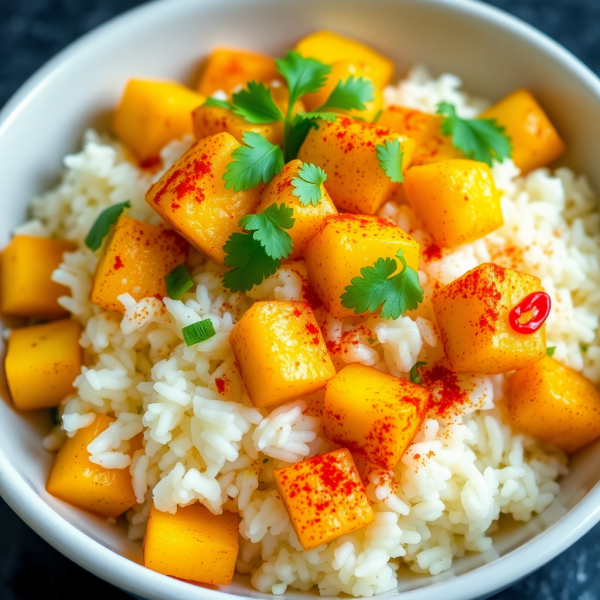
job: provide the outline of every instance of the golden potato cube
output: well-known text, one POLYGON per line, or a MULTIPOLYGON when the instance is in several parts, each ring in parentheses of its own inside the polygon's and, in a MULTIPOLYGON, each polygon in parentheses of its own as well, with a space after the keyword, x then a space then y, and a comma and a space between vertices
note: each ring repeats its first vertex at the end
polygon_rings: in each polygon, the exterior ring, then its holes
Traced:
POLYGON ((505 127, 505 132, 510 138, 513 149, 511 157, 516 165, 524 173, 548 165, 562 155, 565 149, 565 145, 558 133, 537 101, 528 90, 522 89, 514 92, 481 114, 479 118, 495 119, 499 125, 505 127))
POLYGON ((328 311, 337 318, 354 315, 354 309, 346 308, 341 304, 341 296, 350 285, 353 278, 361 276, 361 268, 368 266, 373 266, 379 258, 393 258, 401 270, 401 264, 395 257, 398 251, 402 250, 408 265, 417 271, 419 264, 419 244, 396 225, 385 219, 373 216, 344 214, 325 217, 321 231, 311 239, 304 253, 310 283, 328 311))
POLYGON ((423 165, 445 160, 464 158, 464 154, 452 145, 452 136, 444 136, 441 131, 442 116, 429 114, 405 107, 395 106, 388 106, 381 114, 377 120, 377 124, 388 128, 392 131, 409 137, 415 141, 415 148, 411 163, 412 166, 423 165))
POLYGON ((62 260, 63 253, 75 250, 74 245, 46 238, 20 235, 16 235, 0 254, 0 312, 21 317, 31 317, 48 320, 68 315, 68 311, 58 304, 58 297, 70 294, 68 288, 52 281, 51 277, 54 270, 58 268, 62 260))
POLYGON ((162 226, 156 226, 121 215, 118 220, 112 237, 105 247, 94 274, 89 300, 103 308, 123 313, 125 309, 118 296, 127 292, 137 301, 143 298, 154 296, 162 300, 167 294, 165 276, 177 266, 185 262, 188 250, 188 244, 177 233, 162 226))
POLYGON ((324 387, 329 379, 336 374, 316 319, 308 304, 303 302, 261 301, 255 303, 236 324, 230 336, 230 340, 241 375, 252 403, 257 407, 265 407, 301 397, 324 387))
POLYGON ((568 453, 576 452, 600 436, 600 393, 594 384, 585 377, 548 356, 541 360, 515 372, 509 382, 507 394, 508 407, 514 425, 527 433, 568 453))
POLYGON ((329 64, 344 60, 350 61, 366 72, 373 80, 377 87, 382 88, 390 82, 394 68, 393 62, 368 46, 358 41, 331 31, 323 30, 312 33, 296 44, 296 49, 302 56, 314 58, 324 63, 329 64))
POLYGON ((160 511, 152 505, 143 544, 144 566, 156 572, 186 580, 213 585, 228 585, 232 580, 238 553, 238 516, 226 511, 219 515, 215 515, 202 505, 195 504, 184 507, 178 507, 175 514, 160 511))
POLYGON ((336 206, 347 211, 362 214, 373 214, 398 191, 400 184, 392 181, 381 167, 377 152, 377 146, 382 145, 387 141, 399 140, 403 151, 402 170, 405 171, 410 163, 415 143, 410 139, 374 124, 357 121, 347 117, 339 117, 335 122, 318 121, 318 129, 311 129, 301 147, 297 157, 304 162, 313 163, 322 168, 327 174, 327 189, 336 206))
POLYGON ((350 452, 343 447, 329 453, 311 458, 273 472, 274 479, 290 517, 293 527, 304 550, 308 551, 343 535, 364 527, 374 521, 374 514, 350 452))
POLYGON ((354 455, 359 455, 387 470, 393 469, 400 460, 418 432, 426 416, 431 400, 431 393, 424 387, 354 362, 342 369, 326 386, 323 416, 323 432, 329 440, 346 448, 354 455))
MULTIPOLYGON (((129 468, 119 469, 107 469, 90 461, 87 446, 116 420, 103 414, 97 414, 92 424, 77 431, 73 437, 67 439, 57 454, 46 487, 48 493, 72 505, 104 517, 117 517, 136 504, 136 498, 132 485, 132 480, 129 468)), ((142 445, 142 434, 129 441, 131 454, 142 445)))
POLYGON ((210 96, 217 91, 223 91, 228 94, 236 87, 245 84, 249 81, 256 81, 267 83, 280 78, 276 70, 274 59, 258 53, 232 49, 220 48, 212 51, 204 63, 201 76, 198 85, 198 90, 202 95, 210 96))
POLYGON ((298 171, 303 165, 302 161, 296 159, 286 164, 282 171, 272 179, 264 191, 255 213, 260 213, 271 205, 283 203, 287 206, 293 208, 293 215, 295 222, 292 228, 287 231, 293 242, 293 250, 289 258, 294 259, 300 257, 311 239, 318 233, 326 216, 337 214, 337 211, 324 185, 321 186, 322 198, 316 206, 311 203, 307 207, 301 203, 298 196, 294 195, 295 189, 291 181, 299 176, 298 171))
POLYGON ((224 263, 225 253, 222 248, 232 233, 241 230, 238 224, 242 216, 251 213, 259 200, 263 187, 259 186, 246 191, 235 192, 232 188, 226 188, 223 176, 229 163, 233 160, 231 154, 241 145, 228 133, 221 133, 197 142, 164 174, 160 180, 152 185, 146 195, 146 201, 193 246, 220 264, 224 263))
POLYGON ((427 231, 440 246, 448 248, 474 241, 504 225, 500 199, 501 195, 495 186, 492 173, 488 166, 480 162, 468 160, 449 160, 410 168, 405 175, 404 190, 408 201, 427 231))
POLYGON ((161 149, 168 143, 193 132, 192 111, 205 101, 204 97, 176 82, 143 80, 129 80, 113 118, 113 130, 122 141, 132 150, 143 166, 150 165, 157 161, 161 149))
POLYGON ((541 290, 541 283, 537 277, 493 264, 481 264, 434 294, 433 306, 446 356, 453 371, 458 372, 492 374, 518 369, 541 360, 546 355, 546 343, 545 324, 533 334, 517 333, 509 324, 509 315, 513 308, 529 295, 541 290))
POLYGON ((68 318, 50 323, 13 330, 10 335, 5 363, 7 379, 14 404, 20 410, 31 410, 56 406, 68 395, 74 392, 73 381, 81 373, 82 358, 79 340, 81 329, 78 323, 68 318))

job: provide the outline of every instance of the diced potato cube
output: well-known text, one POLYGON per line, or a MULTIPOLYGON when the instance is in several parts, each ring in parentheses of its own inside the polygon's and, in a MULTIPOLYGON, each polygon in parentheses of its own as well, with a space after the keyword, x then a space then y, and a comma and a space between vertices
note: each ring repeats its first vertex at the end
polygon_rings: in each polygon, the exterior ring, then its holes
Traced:
POLYGON ((416 145, 411 164, 412 166, 428 164, 445 160, 464 158, 464 154, 452 145, 452 136, 444 136, 441 131, 442 116, 429 114, 405 107, 395 106, 388 106, 381 114, 377 120, 377 124, 388 128, 392 131, 404 135, 413 139, 416 145))
POLYGON ((106 245, 95 271, 90 296, 92 302, 108 310, 124 312, 124 306, 118 299, 119 295, 129 293, 137 301, 143 298, 154 296, 162 300, 167 294, 165 276, 177 266, 184 263, 187 257, 188 245, 177 233, 162 226, 156 226, 121 215, 118 220, 111 239, 106 245))
POLYGON ((311 203, 307 206, 303 205, 294 193, 295 189, 291 181, 299 176, 298 172, 302 165, 302 161, 296 159, 286 164, 282 171, 272 179, 262 194, 261 200, 256 208, 256 212, 260 213, 271 205, 283 203, 287 206, 293 208, 293 215, 295 222, 292 228, 287 231, 293 240, 293 249, 290 258, 292 259, 300 257, 311 239, 318 233, 326 216, 338 213, 326 189, 326 184, 321 186, 322 198, 316 206, 311 203))
POLYGON ((400 248, 409 266, 417 271, 419 264, 419 245, 414 239, 388 220, 374 216, 343 214, 326 217, 321 230, 309 243, 304 253, 309 279, 316 293, 320 297, 328 312, 338 318, 354 315, 354 309, 346 308, 341 304, 341 296, 350 285, 353 278, 361 276, 361 268, 368 266, 373 266, 379 258, 394 258, 400 270, 402 266, 395 256, 400 248))
POLYGON ((565 144, 541 107, 531 93, 527 90, 522 89, 514 92, 481 114, 479 118, 495 119, 499 125, 505 127, 505 132, 510 138, 513 149, 511 157, 516 165, 524 173, 548 165, 562 155, 565 149, 565 144))
POLYGON ((143 547, 145 567, 163 574, 183 579, 211 585, 228 585, 232 580, 238 553, 238 515, 226 511, 219 515, 215 515, 202 505, 195 504, 184 507, 178 507, 175 514, 159 511, 153 505, 150 511, 143 547))
POLYGON ((329 379, 336 374, 316 319, 308 304, 303 302, 261 301, 254 304, 235 325, 230 337, 230 341, 245 385, 252 403, 257 407, 265 407, 301 397, 324 387, 329 379))
POLYGON ((79 338, 81 329, 78 323, 69 318, 45 324, 13 330, 10 335, 5 364, 7 379, 14 404, 20 410, 30 410, 58 406, 62 399, 74 391, 73 382, 81 372, 82 360, 79 338))
POLYGON ((507 394, 509 411, 514 425, 531 435, 568 453, 573 453, 600 437, 600 394, 596 386, 588 379, 550 357, 546 356, 542 360, 517 371, 510 379, 507 394))
POLYGON ((53 319, 67 315, 68 311, 58 304, 58 297, 70 294, 68 288, 51 281, 52 272, 59 267, 64 252, 74 251, 75 247, 71 244, 46 238, 18 235, 13 238, 0 255, 0 312, 14 316, 53 319))
MULTIPOLYGON (((324 105, 330 95, 340 81, 346 81, 351 77, 356 79, 361 78, 374 82, 367 72, 352 62, 347 60, 343 60, 337 62, 332 65, 332 71, 327 77, 325 85, 318 91, 304 96, 303 101, 308 111, 315 111, 324 105)), ((353 117, 358 117, 371 123, 383 106, 383 96, 379 88, 375 86, 373 100, 366 102, 363 110, 354 109, 349 111, 338 110, 334 111, 353 117)))
POLYGON ((192 111, 205 101, 204 97, 176 82, 140 80, 129 80, 113 119, 113 129, 116 134, 133 152, 142 164, 149 164, 157 160, 161 149, 168 143, 193 132, 192 111))
POLYGON ((373 214, 396 193, 401 185, 392 181, 381 167, 377 152, 377 146, 382 145, 387 141, 399 140, 403 151, 402 170, 406 170, 410 163, 414 147, 414 141, 399 134, 392 133, 389 129, 370 123, 356 121, 347 117, 340 117, 334 122, 318 121, 318 129, 311 129, 302 145, 297 157, 304 162, 313 163, 322 168, 327 174, 327 189, 333 201, 338 208, 351 212, 363 214, 373 214))
POLYGON ((350 452, 345 447, 274 471, 274 479, 290 517, 291 522, 301 544, 305 551, 309 551, 336 538, 366 526, 374 520, 374 514, 350 452))
POLYGON ((246 191, 235 192, 232 188, 226 188, 223 176, 229 163, 233 160, 231 154, 241 145, 228 133, 222 133, 198 141, 164 174, 160 180, 152 185, 146 195, 146 201, 191 244, 217 262, 223 264, 225 256, 223 246, 232 233, 241 230, 238 224, 242 216, 252 212, 260 197, 263 187, 259 186, 246 191))
POLYGON ((387 470, 394 468, 418 432, 426 416, 431 399, 431 393, 424 387, 354 362, 346 367, 327 383, 324 401, 323 428, 325 436, 333 442, 350 450, 353 455, 359 455, 387 470))
POLYGON ((481 264, 434 294, 433 305, 445 353, 453 372, 496 374, 524 367, 540 360, 546 354, 546 343, 545 324, 533 334, 518 333, 510 326, 509 317, 511 310, 530 294, 541 290, 541 282, 537 277, 493 264, 481 264))
POLYGON ((297 43, 296 50, 303 56, 314 58, 326 64, 331 64, 343 60, 347 60, 355 64, 369 75, 378 87, 382 88, 390 82, 394 68, 393 62, 387 58, 366 45, 360 42, 331 31, 322 30, 313 33, 304 38, 297 43))
MULTIPOLYGON (((116 419, 98 413, 92 424, 77 431, 73 437, 67 439, 57 454, 47 484, 48 493, 74 506, 105 517, 117 517, 136 504, 136 498, 132 485, 132 480, 129 468, 119 469, 107 469, 90 461, 87 446, 116 419)), ((133 454, 134 450, 141 447, 142 435, 140 434, 131 440, 129 453, 133 454)))
POLYGON ((503 223, 500 195, 495 186, 492 173, 488 166, 480 162, 462 159, 442 161, 427 165, 412 167, 405 175, 404 190, 408 201, 427 231, 439 245, 448 248, 473 241, 501 227, 503 223))
POLYGON ((279 78, 275 66, 275 62, 273 58, 257 53, 239 50, 221 48, 213 50, 205 62, 200 80, 198 84, 199 93, 209 97, 217 91, 223 91, 228 94, 236 87, 245 84, 249 81, 256 81, 267 83, 279 78))

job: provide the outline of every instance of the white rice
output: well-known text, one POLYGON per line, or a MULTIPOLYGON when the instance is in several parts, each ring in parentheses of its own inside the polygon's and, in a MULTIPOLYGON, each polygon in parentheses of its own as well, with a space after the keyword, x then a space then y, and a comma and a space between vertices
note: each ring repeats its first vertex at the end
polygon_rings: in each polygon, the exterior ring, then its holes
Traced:
MULTIPOLYGON (((253 587, 263 592, 284 593, 288 587, 305 591, 316 585, 322 595, 368 596, 396 588, 400 563, 417 572, 435 575, 449 569, 455 556, 488 550, 492 544, 491 534, 501 513, 525 522, 550 505, 559 491, 558 477, 566 473, 566 456, 510 429, 501 407, 503 376, 461 376, 459 383, 470 394, 461 414, 443 419, 430 416, 397 467, 388 472, 372 467, 365 474, 368 494, 375 510, 375 521, 367 527, 309 552, 303 552, 273 482, 272 470, 333 448, 323 437, 315 405, 323 392, 270 409, 255 409, 249 401, 232 354, 228 336, 234 324, 255 299, 293 300, 302 298, 302 278, 296 270, 285 266, 247 295, 229 293, 221 284, 222 268, 194 253, 191 258, 194 287, 180 300, 146 298, 138 302, 126 294, 119 298, 126 310, 123 316, 104 311, 87 300, 97 258, 82 243, 97 214, 109 205, 130 199, 132 217, 158 223, 160 219, 144 201, 144 193, 154 178, 126 162, 119 144, 87 131, 82 152, 65 158, 65 170, 59 187, 32 202, 32 219, 18 232, 73 240, 80 249, 68 254, 52 278, 70 288, 72 294, 59 300, 85 328, 81 338, 86 364, 75 383, 77 392, 61 405, 62 423, 43 442, 51 451, 100 413, 116 417, 116 422, 88 446, 93 462, 109 468, 129 468, 138 504, 127 513, 130 539, 142 539, 150 505, 172 513, 179 507, 199 501, 217 515, 226 510, 240 513, 240 549, 237 571, 250 574, 253 587), (218 335, 194 347, 184 346, 181 327, 210 318, 218 335), (143 430, 144 448, 128 457, 129 441, 143 430)), ((594 197, 585 179, 566 169, 538 170, 522 178, 509 160, 494 167, 494 177, 503 194, 504 227, 474 243, 443 252, 441 260, 422 263, 421 282, 428 294, 436 282, 448 283, 480 263, 489 260, 539 276, 555 307, 547 323, 548 346, 556 346, 555 358, 600 382, 600 343, 597 330, 600 301, 600 227, 594 197)), ((323 335, 342 346, 340 365, 356 361, 405 378, 417 359, 433 363, 442 355, 433 317, 425 302, 416 314, 393 321, 372 317, 368 321, 375 338, 371 344, 360 326, 365 318, 327 319, 323 335)), ((385 90, 386 101, 433 112, 442 99, 454 103, 462 116, 473 117, 488 104, 461 91, 459 78, 448 74, 434 79, 420 66, 395 88, 385 90)), ((381 211, 426 246, 431 242, 409 207, 388 202, 381 211)), ((162 154, 166 168, 189 147, 189 139, 167 145, 162 154)))

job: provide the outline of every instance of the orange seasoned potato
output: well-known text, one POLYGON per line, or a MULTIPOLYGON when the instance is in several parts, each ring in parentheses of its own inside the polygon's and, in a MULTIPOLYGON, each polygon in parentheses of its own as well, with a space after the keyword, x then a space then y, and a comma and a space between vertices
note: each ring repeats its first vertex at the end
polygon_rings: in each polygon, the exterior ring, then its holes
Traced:
POLYGON ((514 92, 481 114, 480 118, 495 119, 499 125, 505 127, 505 132, 510 138, 513 149, 511 157, 516 165, 524 173, 549 164, 562 155, 565 149, 564 143, 545 113, 531 93, 527 90, 522 89, 514 92))
POLYGON ((426 416, 431 399, 431 393, 424 387, 354 362, 344 368, 326 385, 323 415, 323 430, 326 437, 333 442, 350 450, 353 455, 359 455, 387 470, 394 468, 418 432, 426 416))
POLYGON ((210 96, 217 91, 223 91, 228 94, 238 86, 243 85, 249 81, 256 81, 267 83, 279 78, 275 66, 275 62, 273 58, 254 52, 232 49, 219 48, 214 50, 206 60, 202 72, 198 85, 198 91, 205 96, 210 96))
POLYGON ((523 367, 541 360, 546 354, 545 324, 533 334, 524 334, 516 332, 509 323, 509 312, 528 295, 541 290, 540 280, 536 277, 492 264, 482 264, 440 290, 433 296, 433 306, 446 356, 453 371, 491 374, 500 373, 523 367))
POLYGON ((390 82, 394 68, 392 61, 361 42, 327 30, 323 30, 312 33, 298 42, 295 49, 303 56, 314 58, 326 64, 331 64, 344 60, 351 62, 366 72, 372 79, 378 88, 382 88, 390 82))
POLYGON ((374 520, 374 514, 350 452, 346 449, 342 448, 292 465, 273 472, 274 479, 289 514, 292 525, 304 550, 309 551, 336 538, 366 526, 374 520))
POLYGON ((319 231, 326 216, 337 214, 337 211, 326 189, 326 184, 321 186, 322 194, 322 199, 315 207, 312 203, 305 207, 294 193, 295 188, 292 184, 293 179, 299 177, 298 171, 302 166, 302 161, 296 159, 286 164, 283 170, 273 178, 264 191, 255 213, 260 213, 270 205, 283 203, 287 206, 293 208, 293 215, 295 222, 292 228, 287 231, 293 242, 293 250, 289 258, 293 259, 301 256, 309 242, 319 231))
POLYGON ((445 160, 464 158, 464 154, 452 145, 452 136, 444 136, 441 131, 442 116, 429 114, 405 107, 388 106, 381 114, 377 120, 377 124, 388 128, 392 131, 409 137, 415 141, 415 148, 411 164, 414 166, 428 164, 445 160))
POLYGON ((326 217, 321 230, 310 242, 304 253, 309 279, 315 291, 329 312, 338 318, 354 315, 354 310, 342 306, 340 297, 353 278, 359 277, 361 268, 374 265, 378 258, 394 258, 400 268, 400 262, 394 257, 401 248, 408 265, 416 270, 419 265, 419 245, 416 241, 397 226, 385 219, 373 216, 344 214, 326 217))
POLYGON ((380 161, 377 155, 377 145, 383 144, 387 141, 399 140, 403 151, 402 170, 406 170, 411 161, 414 145, 412 140, 378 125, 357 121, 347 117, 339 117, 335 122, 319 121, 319 128, 310 130, 298 153, 298 158, 304 162, 313 163, 322 168, 327 174, 327 189, 337 207, 353 213, 373 214, 398 191, 400 184, 392 181, 380 166, 380 161))
POLYGON ((39 318, 48 320, 65 316, 69 313, 58 302, 58 297, 70 294, 68 288, 53 282, 51 278, 53 271, 59 267, 64 252, 74 251, 75 247, 71 244, 41 237, 18 235, 13 238, 0 255, 0 312, 14 316, 39 318))
POLYGON ((191 112, 205 101, 204 97, 176 82, 141 80, 129 80, 113 118, 113 129, 116 134, 133 152, 142 165, 158 162, 160 150, 168 143, 193 132, 191 112))
POLYGON ((195 504, 184 507, 178 507, 175 514, 159 511, 152 505, 143 544, 144 566, 150 569, 169 576, 211 585, 226 585, 232 582, 238 551, 238 515, 226 511, 219 515, 214 515, 204 506, 195 504))
POLYGON ((546 356, 542 360, 517 371, 510 380, 507 394, 509 411, 514 424, 525 432, 559 448, 568 453, 573 453, 600 437, 600 393, 594 384, 588 379, 550 357, 546 356))
POLYGON ((260 197, 262 186, 243 191, 235 192, 232 188, 226 189, 223 177, 227 166, 232 160, 231 154, 241 145, 228 133, 222 133, 197 141, 164 175, 160 180, 152 185, 146 195, 146 201, 191 244, 217 262, 223 264, 225 256, 223 246, 233 231, 242 231, 238 224, 242 216, 252 212, 260 197))
POLYGON ((79 341, 81 329, 78 323, 68 318, 50 323, 13 330, 10 335, 5 365, 9 387, 14 404, 20 410, 31 410, 56 406, 68 395, 74 392, 73 381, 81 373, 82 359, 79 341))
MULTIPOLYGON (((54 496, 77 507, 105 517, 117 517, 137 503, 132 486, 129 469, 107 469, 90 461, 87 446, 115 420, 105 415, 97 414, 92 424, 77 431, 73 437, 67 439, 57 454, 47 484, 47 491, 54 496)), ((130 455, 142 445, 142 434, 130 440, 130 455)))
POLYGON ((495 186, 490 168, 483 163, 464 159, 461 160, 448 160, 410 168, 405 175, 404 190, 408 201, 427 231, 440 246, 448 248, 476 240, 504 225, 499 193, 495 186))
POLYGON ((301 397, 322 388, 336 373, 327 352, 324 340, 313 313, 308 304, 301 302, 261 301, 254 304, 236 324, 231 334, 230 340, 243 381, 253 404, 258 407, 265 407, 301 397))
POLYGON ((124 312, 124 307, 117 298, 120 294, 129 293, 137 300, 152 296, 162 299, 167 295, 165 276, 177 266, 185 262, 188 250, 188 244, 173 231, 160 226, 156 226, 121 215, 118 220, 112 237, 105 247, 94 274, 90 296, 92 302, 108 310, 124 312))

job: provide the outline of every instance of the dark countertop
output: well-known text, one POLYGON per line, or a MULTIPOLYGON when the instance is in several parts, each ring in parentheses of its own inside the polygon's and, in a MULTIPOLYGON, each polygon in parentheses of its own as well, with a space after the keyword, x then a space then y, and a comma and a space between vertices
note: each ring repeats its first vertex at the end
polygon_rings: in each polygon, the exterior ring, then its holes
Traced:
MULTIPOLYGON (((117 14, 143 2, 137 0, 0 0, 0 107, 28 77, 51 57, 74 39, 117 14)), ((0 538, 0 600, 63 600, 102 597, 106 594, 111 600, 129 600, 129 596, 87 573, 45 543, 0 500, 0 520, 2 527, 0 538)), ((511 588, 495 596, 493 600, 600 600, 600 524, 563 554, 537 572, 511 588)), ((488 0, 493 4, 532 24, 565 46, 600 75, 600 0, 488 0)))

